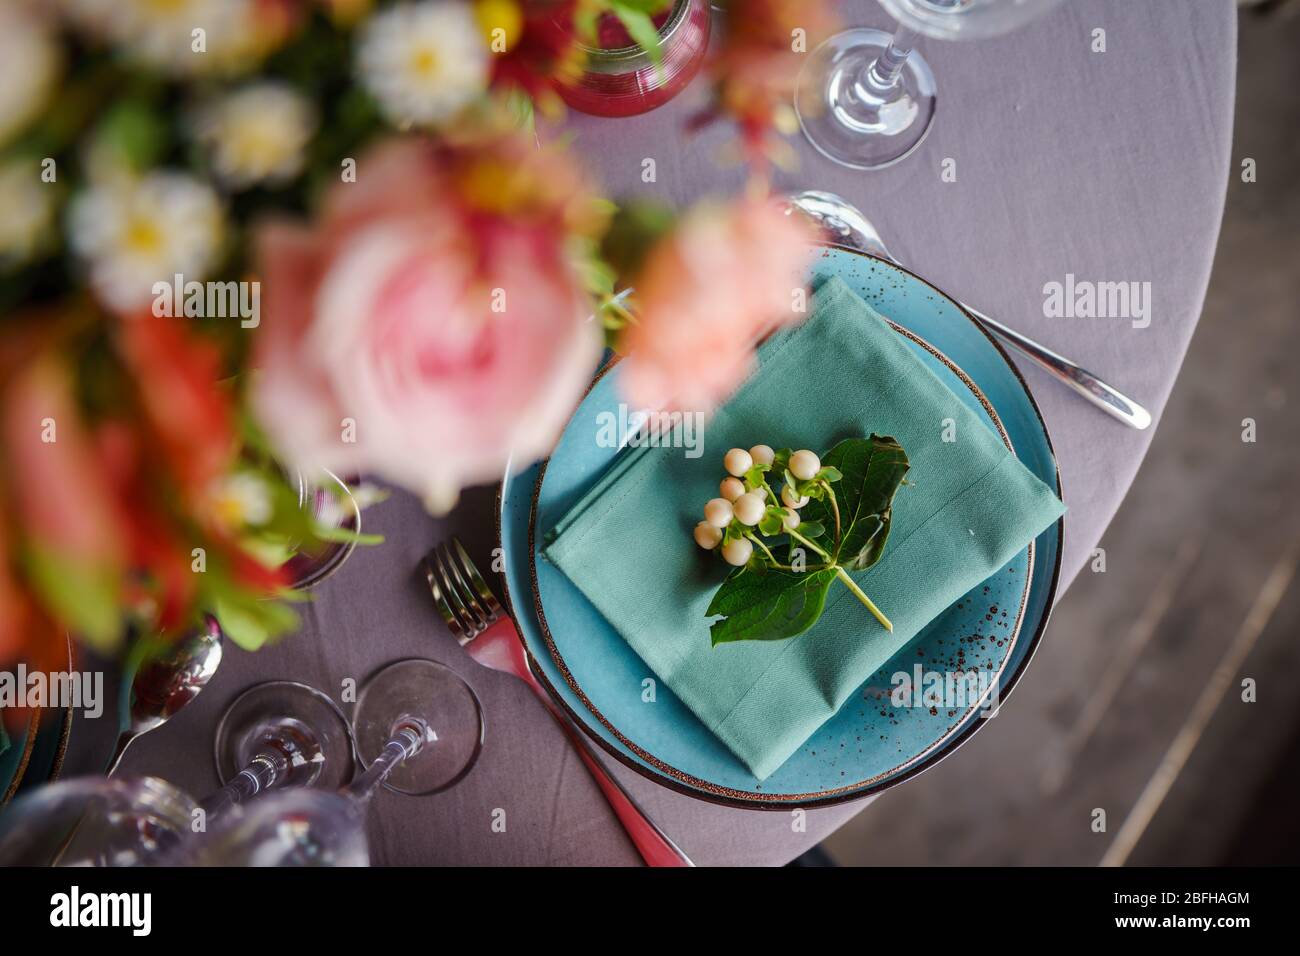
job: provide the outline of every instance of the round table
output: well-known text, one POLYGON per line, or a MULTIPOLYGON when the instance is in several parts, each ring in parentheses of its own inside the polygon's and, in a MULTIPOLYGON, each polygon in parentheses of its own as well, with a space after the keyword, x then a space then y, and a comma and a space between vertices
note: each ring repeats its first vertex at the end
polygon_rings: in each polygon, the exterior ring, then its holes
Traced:
MULTIPOLYGON (((901 261, 945 290, 1092 369, 1160 415, 1199 315, 1212 263, 1229 173, 1236 28, 1233 0, 1072 0, 1045 18, 1005 38, 971 43, 921 43, 938 77, 941 103, 933 132, 915 155, 886 171, 858 172, 833 166, 798 140, 799 166, 777 177, 780 189, 818 188, 837 192, 863 208, 901 261), (1051 317, 1044 305, 1046 283, 1150 283, 1146 317, 1051 317)), ((225 705, 250 684, 283 677, 311 683, 338 698, 345 679, 360 681, 384 663, 406 657, 428 657, 450 665, 472 684, 484 704, 488 737, 473 773, 451 791, 426 798, 380 792, 368 817, 374 864, 636 864, 640 860, 583 766, 526 687, 513 678, 479 668, 464 655, 441 622, 417 566, 427 548, 455 532, 485 568, 494 546, 493 492, 472 491, 448 519, 433 519, 409 496, 398 494, 364 514, 365 529, 386 535, 385 545, 361 549, 315 592, 299 633, 254 654, 231 647, 211 686, 181 714, 131 747, 119 774, 158 774, 199 795, 217 787, 211 752, 214 726, 225 705)), ((699 78, 683 96, 652 114, 620 121, 570 116, 574 145, 613 196, 649 195, 681 205, 708 193, 733 194, 742 184, 741 170, 721 165, 728 134, 720 126, 688 138, 682 126, 701 103, 705 82, 699 78), (654 182, 644 182, 645 159, 654 159, 654 182)), ((1056 444, 1068 508, 1063 580, 1067 584, 1087 561, 1130 484, 1153 435, 1126 428, 1021 362, 1056 444)), ((811 847, 870 801, 804 813, 747 811, 718 807, 671 792, 608 760, 613 772, 697 864, 783 864, 811 847)), ((112 717, 76 723, 63 774, 91 771, 112 746, 112 717)), ((844 23, 889 28, 889 20, 873 1, 844 3, 844 23)))

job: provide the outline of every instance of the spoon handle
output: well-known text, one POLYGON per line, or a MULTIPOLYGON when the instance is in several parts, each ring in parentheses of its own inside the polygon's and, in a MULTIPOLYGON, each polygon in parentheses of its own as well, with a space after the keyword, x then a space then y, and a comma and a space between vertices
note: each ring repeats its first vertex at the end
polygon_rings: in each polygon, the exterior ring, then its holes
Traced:
POLYGON ((1152 422, 1151 414, 1141 405, 1087 370, 964 303, 960 303, 965 310, 999 338, 1019 351, 1052 376, 1113 417, 1138 430, 1146 429, 1152 422))
POLYGON ((120 763, 125 752, 137 735, 133 730, 124 730, 119 736, 115 750, 106 767, 105 772, 105 777, 111 777, 120 763))
MULTIPOLYGON (((1069 360, 964 303, 959 303, 965 311, 983 325, 985 329, 1026 356, 1050 375, 1108 414, 1136 430, 1144 430, 1152 423, 1151 415, 1144 407, 1098 377, 1069 360)), ((819 227, 827 241, 900 265, 899 261, 890 253, 875 228, 855 206, 835 194, 822 191, 802 191, 789 196, 787 211, 799 211, 819 227)))

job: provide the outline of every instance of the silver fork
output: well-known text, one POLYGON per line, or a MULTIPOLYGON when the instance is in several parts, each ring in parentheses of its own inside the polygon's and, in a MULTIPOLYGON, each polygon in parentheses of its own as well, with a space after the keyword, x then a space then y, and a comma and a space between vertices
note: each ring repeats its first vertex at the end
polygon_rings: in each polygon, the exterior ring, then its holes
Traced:
POLYGON ((458 539, 452 536, 450 543, 437 544, 423 560, 425 574, 439 611, 454 636, 473 660, 486 667, 523 679, 559 725, 587 767, 645 862, 656 867, 692 867, 694 863, 640 808, 630 794, 608 773, 581 731, 564 710, 555 703, 533 673, 515 622, 503 609, 458 539))

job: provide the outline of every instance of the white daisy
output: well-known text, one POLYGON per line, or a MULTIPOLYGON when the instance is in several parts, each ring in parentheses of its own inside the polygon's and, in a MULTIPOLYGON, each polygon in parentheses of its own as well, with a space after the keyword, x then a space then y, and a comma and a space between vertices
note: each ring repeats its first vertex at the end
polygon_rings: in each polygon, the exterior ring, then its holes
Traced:
POLYGON ((262 82, 227 95, 218 101, 201 109, 195 124, 196 139, 208 149, 212 165, 219 180, 231 189, 243 189, 261 182, 277 185, 292 181, 303 169, 306 148, 316 129, 317 121, 314 105, 286 84, 262 82))
POLYGON ((223 235, 223 216, 219 198, 211 187, 183 173, 158 170, 138 179, 118 178, 97 183, 76 197, 71 204, 68 229, 70 245, 88 265, 91 285, 104 303, 122 314, 144 308, 154 300, 153 285, 159 282, 171 283, 177 273, 186 281, 202 281, 217 262, 223 235))
POLYGON ((34 159, 24 161, 15 159, 0 164, 0 242, 0 268, 25 263, 36 253, 47 246, 54 234, 56 185, 42 181, 40 164, 34 159))
POLYGON ((238 472, 221 479, 212 495, 212 507, 219 521, 229 528, 260 527, 268 522, 274 513, 270 490, 262 476, 252 472, 238 472))
POLYGON ((58 78, 62 63, 61 49, 54 34, 43 19, 21 4, 0 3, 0 145, 25 125, 46 104, 58 78))
POLYGON ((386 117, 397 126, 433 126, 454 116, 486 90, 489 68, 487 45, 468 4, 446 0, 427 0, 419 3, 402 5, 379 12, 363 25, 358 52, 358 71, 362 82, 377 99, 386 117))
POLYGON ((250 53, 249 44, 257 32, 255 0, 60 0, 69 17, 85 31, 122 48, 134 59, 173 75, 186 76, 226 70, 250 53), (198 40, 195 31, 202 31, 198 40))

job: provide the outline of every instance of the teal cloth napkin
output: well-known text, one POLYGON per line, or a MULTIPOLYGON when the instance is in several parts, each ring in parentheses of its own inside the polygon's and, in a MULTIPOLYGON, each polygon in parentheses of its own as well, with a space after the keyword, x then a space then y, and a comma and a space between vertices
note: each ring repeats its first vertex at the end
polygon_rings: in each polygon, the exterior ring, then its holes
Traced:
POLYGON ((688 459, 681 448, 627 448, 594 487, 551 530, 544 553, 577 586, 659 677, 761 780, 772 773, 869 677, 951 603, 1007 563, 1065 510, 1055 494, 1024 467, 993 431, 936 377, 874 310, 834 277, 817 289, 810 319, 769 339, 759 351, 759 369, 704 428, 704 455, 688 459), (881 562, 853 577, 895 625, 893 633, 886 632, 841 583, 832 588, 823 617, 807 632, 784 641, 711 644, 706 607, 729 568, 693 544, 692 531, 707 500, 717 496, 725 450, 759 444, 826 451, 841 439, 875 433, 897 437, 912 462, 908 480, 895 497, 892 530, 881 562))

